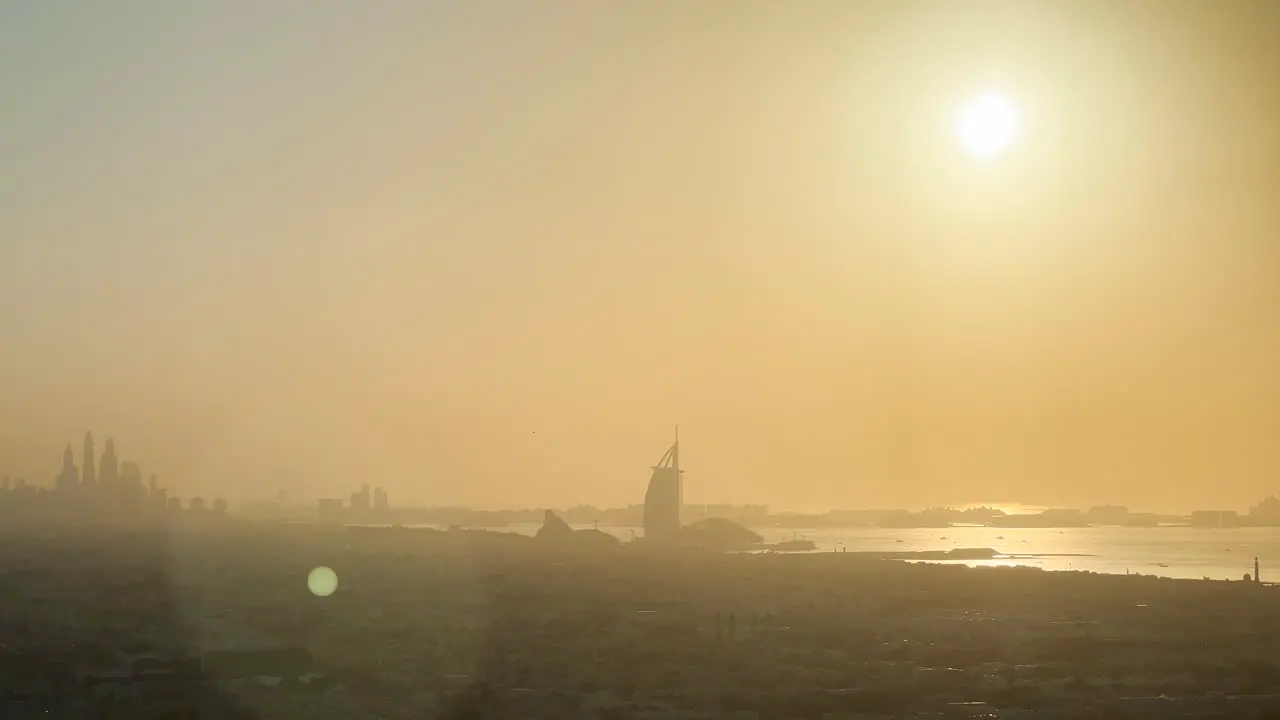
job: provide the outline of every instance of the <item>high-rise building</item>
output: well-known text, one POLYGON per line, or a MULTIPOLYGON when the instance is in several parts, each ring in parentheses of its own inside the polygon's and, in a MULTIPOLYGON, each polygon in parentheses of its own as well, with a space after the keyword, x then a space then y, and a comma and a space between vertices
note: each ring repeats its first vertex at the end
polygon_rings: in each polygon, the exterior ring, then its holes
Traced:
POLYGON ((371 504, 370 487, 366 484, 362 484, 361 489, 357 492, 352 494, 350 500, 350 506, 352 510, 362 511, 366 511, 370 508, 371 504))
POLYGON ((116 454, 114 442, 112 438, 107 438, 99 469, 99 481, 105 485, 112 486, 116 485, 119 478, 119 461, 116 454))
POLYGON ((143 477, 137 462, 127 461, 120 464, 119 477, 119 481, 122 486, 132 490, 141 491, 142 487, 143 477))
POLYGON ((681 512, 683 502, 682 471, 679 466, 679 444, 678 435, 675 442, 655 466, 646 492, 643 518, 644 538, 647 543, 666 545, 676 545, 680 544, 681 512))
POLYGON ((343 512, 343 501, 339 498, 327 498, 318 500, 318 515, 321 520, 327 522, 339 522, 343 512))
POLYGON ((159 487, 157 476, 151 475, 150 485, 145 505, 155 512, 163 512, 166 508, 169 500, 167 490, 159 487))
POLYGON ((129 460, 120 464, 119 475, 115 489, 113 493, 120 506, 121 510, 132 513, 142 508, 146 497, 146 490, 143 484, 143 475, 137 463, 129 460))
POLYGON ((73 490, 79 483, 79 473, 74 461, 74 457, 69 442, 63 453, 62 469, 56 479, 56 488, 59 490, 73 490))
POLYGON ((84 440, 82 462, 83 464, 82 477, 84 484, 91 484, 95 483, 97 478, 95 467, 95 450, 94 441, 91 432, 86 432, 84 440))

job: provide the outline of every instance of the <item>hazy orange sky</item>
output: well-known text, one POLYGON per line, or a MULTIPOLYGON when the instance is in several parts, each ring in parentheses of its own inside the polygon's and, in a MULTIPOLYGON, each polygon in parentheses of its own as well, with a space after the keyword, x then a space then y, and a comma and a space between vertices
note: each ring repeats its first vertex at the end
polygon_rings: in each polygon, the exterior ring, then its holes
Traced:
POLYGON ((980 2, 710 0, 198 1, 43 2, 0 4, 0 472, 51 483, 63 444, 90 428, 177 490, 255 499, 285 488, 298 496, 346 494, 360 481, 387 486, 394 502, 520 506, 636 503, 679 422, 689 501, 761 501, 783 509, 987 502, 1081 505, 1114 501, 1150 509, 1239 508, 1280 487, 1280 3, 1263 0, 980 2), (966 98, 998 86, 1022 111, 1024 132, 1009 154, 980 162, 958 149, 952 122, 966 98))

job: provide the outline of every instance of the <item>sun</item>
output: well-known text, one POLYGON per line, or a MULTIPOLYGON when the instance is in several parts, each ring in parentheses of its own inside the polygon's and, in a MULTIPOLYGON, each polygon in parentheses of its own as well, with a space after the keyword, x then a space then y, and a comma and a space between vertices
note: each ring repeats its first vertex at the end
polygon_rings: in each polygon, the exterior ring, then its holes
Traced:
POLYGON ((960 112, 957 124, 957 135, 964 148, 971 154, 980 158, 994 157, 1007 150, 1018 137, 1020 130, 1020 120, 1016 107, 1003 95, 997 92, 989 92, 972 99, 960 112))

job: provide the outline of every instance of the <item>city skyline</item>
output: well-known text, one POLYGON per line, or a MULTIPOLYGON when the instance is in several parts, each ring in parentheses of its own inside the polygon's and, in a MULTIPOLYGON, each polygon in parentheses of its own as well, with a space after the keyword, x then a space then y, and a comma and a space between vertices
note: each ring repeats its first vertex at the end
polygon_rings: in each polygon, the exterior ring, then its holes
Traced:
MULTIPOLYGON (((1219 503, 1196 508, 1134 507, 1096 499, 1078 506, 988 502, 888 506, 792 507, 746 502, 728 498, 688 502, 684 497, 684 473, 679 460, 678 428, 675 442, 655 465, 650 466, 651 476, 644 494, 614 507, 581 501, 555 506, 546 504, 467 506, 418 501, 400 505, 405 510, 456 509, 480 512, 525 512, 552 508, 567 512, 594 508, 607 513, 643 508, 643 525, 656 537, 680 527, 679 515, 688 510, 705 514, 708 508, 720 508, 715 512, 749 511, 754 514, 819 516, 846 513, 882 513, 905 512, 926 516, 940 512, 959 513, 979 510, 1014 516, 1047 514, 1115 514, 1187 518, 1212 512, 1235 518, 1263 513, 1269 522, 1280 522, 1280 499, 1273 493, 1241 507, 1219 503)), ((0 469, 0 484, 5 492, 55 492, 66 498, 82 497, 84 492, 103 487, 144 494, 164 508, 169 501, 169 489, 159 487, 157 474, 152 473, 145 487, 137 461, 121 461, 116 454, 114 438, 107 437, 101 457, 95 459, 93 433, 86 430, 79 466, 70 442, 63 447, 61 468, 49 483, 33 482, 24 476, 12 476, 0 469), (105 469, 101 483, 86 479, 86 469, 93 478, 95 467, 105 469)), ((333 517, 336 512, 352 511, 361 518, 371 511, 387 513, 391 506, 386 488, 360 480, 358 491, 290 497, 286 490, 265 490, 256 496, 229 503, 222 496, 214 499, 223 512, 231 508, 302 507, 318 509, 321 517, 333 517)), ((198 492, 191 499, 202 507, 209 502, 198 492)))
POLYGON ((67 442, 61 454, 61 466, 50 482, 31 481, 21 475, 15 478, 0 471, 0 512, 7 513, 8 521, 75 520, 92 522, 133 522, 143 519, 154 519, 186 509, 198 513, 211 509, 224 516, 228 510, 228 503, 223 499, 206 500, 198 496, 190 498, 185 507, 182 498, 170 495, 169 489, 160 485, 159 477, 154 473, 146 480, 138 461, 123 460, 118 456, 113 437, 107 437, 101 455, 96 457, 92 431, 84 435, 79 465, 71 442, 67 442))

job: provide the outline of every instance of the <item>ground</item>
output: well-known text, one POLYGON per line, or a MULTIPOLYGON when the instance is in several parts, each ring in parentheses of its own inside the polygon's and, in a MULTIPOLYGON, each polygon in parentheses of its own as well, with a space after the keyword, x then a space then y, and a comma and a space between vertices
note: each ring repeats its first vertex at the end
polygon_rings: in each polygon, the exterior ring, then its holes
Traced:
POLYGON ((196 526, 7 532, 0 550, 0 637, 6 658, 0 674, 11 707, 50 709, 50 717, 159 717, 198 704, 212 717, 309 717, 773 718, 979 716, 1090 717, 1250 717, 1273 702, 1266 694, 1280 687, 1280 671, 1273 650, 1280 637, 1280 590, 1253 584, 899 563, 840 553, 786 556, 648 552, 629 547, 548 548, 531 539, 462 532, 396 531, 351 533, 337 528, 227 523, 196 526), (281 669, 278 677, 168 677, 128 679, 137 657, 200 658, 217 649, 291 646, 309 651, 313 667, 281 669), (305 578, 319 564, 336 570, 339 587, 329 598, 310 595, 305 578), (121 675, 108 694, 93 678, 121 675))

